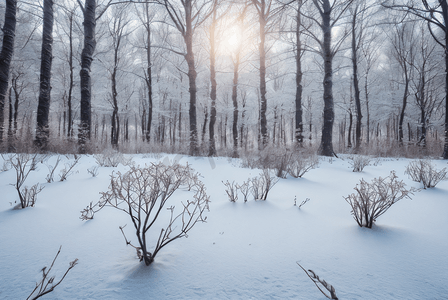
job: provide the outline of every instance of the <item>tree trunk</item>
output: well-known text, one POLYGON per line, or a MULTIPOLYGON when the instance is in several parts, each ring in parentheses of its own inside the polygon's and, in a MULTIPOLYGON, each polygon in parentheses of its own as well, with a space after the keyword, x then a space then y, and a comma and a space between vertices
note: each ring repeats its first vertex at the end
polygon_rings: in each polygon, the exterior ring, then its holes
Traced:
POLYGON ((259 73, 260 77, 260 96, 261 100, 260 109, 260 125, 262 148, 266 147, 268 140, 267 123, 266 112, 267 114, 266 83, 266 52, 265 45, 266 33, 265 4, 266 6, 265 0, 260 0, 259 24, 260 32, 259 57, 260 55, 260 69, 259 73))
POLYGON ((8 90, 9 77, 11 60, 12 60, 14 48, 14 40, 15 36, 16 22, 17 0, 6 0, 5 15, 4 25, 2 30, 3 32, 3 39, 2 48, 0 54, 0 144, 3 140, 4 124, 4 111, 6 95, 8 90))
POLYGON ((352 56, 353 76, 354 96, 356 112, 356 116, 355 141, 355 152, 359 151, 361 140, 361 128, 362 114, 361 107, 360 94, 358 74, 358 59, 357 55, 358 47, 356 40, 356 25, 358 14, 358 7, 356 4, 352 20, 352 56))
POLYGON ((445 113, 444 136, 444 151, 442 155, 444 159, 448 159, 448 28, 446 27, 448 23, 448 8, 447 1, 445 0, 444 1, 440 0, 440 4, 442 8, 444 24, 445 24, 445 48, 444 46, 445 54, 445 91, 445 113))
POLYGON ((74 75, 73 52, 73 31, 74 15, 74 11, 71 11, 69 17, 69 23, 70 21, 69 30, 69 59, 70 77, 68 97, 68 103, 67 101, 68 108, 67 133, 67 137, 71 138, 73 135, 73 131, 72 127, 73 123, 72 102, 72 98, 74 83, 74 75))
POLYGON ((367 114, 366 127, 366 140, 367 146, 370 142, 370 113, 369 102, 368 83, 368 72, 367 70, 365 77, 365 92, 366 110, 367 114))
POLYGON ((319 149, 319 154, 325 156, 333 156, 334 154, 332 139, 332 135, 334 120, 334 105, 332 89, 333 84, 332 79, 333 72, 332 68, 333 54, 331 48, 331 41, 332 37, 331 32, 332 27, 330 23, 331 21, 331 8, 329 0, 323 0, 322 24, 321 26, 323 33, 323 46, 324 70, 324 76, 323 85, 324 93, 323 98, 324 102, 323 123, 321 142, 319 149))
MULTIPOLYGON (((111 81, 112 79, 112 96, 113 110, 111 122, 111 143, 114 149, 118 147, 119 135, 119 124, 118 109, 119 111, 118 104, 117 94, 116 83, 116 77, 117 67, 115 66, 113 71, 111 81)), ((114 56, 117 58, 117 55, 114 56)))
POLYGON ((404 66, 405 84, 405 88, 402 100, 402 107, 400 113, 398 127, 398 137, 399 145, 402 146, 403 144, 403 125, 405 113, 405 110, 407 105, 407 101, 409 90, 409 81, 407 69, 406 64, 406 62, 404 62, 404 66))
POLYGON ((215 58, 216 60, 215 53, 215 40, 216 18, 216 9, 213 14, 213 18, 210 30, 210 71, 211 91, 210 95, 211 103, 210 113, 209 132, 209 147, 208 156, 212 156, 216 155, 215 129, 216 117, 216 105, 217 87, 215 65, 215 58))
POLYGON ((233 113, 232 134, 233 138, 233 152, 232 157, 236 158, 237 156, 238 158, 238 115, 239 115, 237 98, 238 88, 239 67, 240 61, 240 55, 239 51, 236 55, 236 58, 234 62, 233 61, 234 67, 234 73, 232 89, 232 93, 233 113))
POLYGON ((349 119, 348 134, 347 147, 350 148, 352 147, 352 142, 351 138, 352 134, 353 116, 353 114, 351 108, 349 110, 349 119))
POLYGON ((14 147, 13 120, 13 113, 12 94, 12 87, 10 87, 9 90, 9 108, 8 127, 8 152, 14 152, 14 147))
POLYGON ((152 71, 151 48, 151 30, 150 17, 149 4, 147 3, 145 4, 146 22, 145 27, 147 35, 146 53, 147 57, 147 69, 145 81, 147 86, 148 98, 148 111, 147 122, 145 132, 146 141, 150 143, 151 133, 152 120, 153 110, 152 87, 152 71))
POLYGON ((189 151, 190 155, 197 155, 198 153, 197 119, 196 107, 197 89, 196 81, 197 77, 197 73, 195 67, 195 61, 193 49, 193 31, 192 0, 185 0, 185 13, 186 25, 184 39, 186 46, 187 53, 186 53, 185 57, 188 67, 188 71, 187 75, 189 79, 189 92, 190 96, 189 111, 190 142, 190 147, 189 151))
POLYGON ((302 49, 301 38, 301 14, 302 0, 298 0, 298 6, 296 20, 296 82, 296 87, 295 106, 296 104, 295 113, 295 138, 298 146, 302 146, 303 140, 303 121, 302 98, 302 94, 303 90, 302 83, 302 78, 303 76, 301 62, 302 49))
POLYGON ((36 146, 44 150, 47 148, 49 136, 49 117, 51 94, 51 78, 52 56, 53 37, 52 36, 54 19, 53 14, 53 0, 44 0, 43 13, 43 28, 42 43, 41 60, 40 79, 39 100, 37 112, 37 122, 35 142, 36 146))
POLYGON ((86 143, 89 138, 90 140, 91 132, 91 75, 90 77, 91 69, 91 64, 93 59, 93 55, 96 47, 95 31, 96 27, 96 0, 85 0, 84 11, 83 10, 84 19, 83 23, 84 29, 84 46, 81 55, 80 88, 81 87, 80 123, 78 140, 79 138, 80 153, 86 153, 86 143))

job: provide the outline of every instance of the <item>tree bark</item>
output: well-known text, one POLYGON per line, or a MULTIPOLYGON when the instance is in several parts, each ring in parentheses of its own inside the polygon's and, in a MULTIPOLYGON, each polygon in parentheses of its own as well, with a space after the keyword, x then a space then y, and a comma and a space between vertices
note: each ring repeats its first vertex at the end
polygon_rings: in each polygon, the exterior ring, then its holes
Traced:
POLYGON ((185 16, 186 22, 184 39, 186 46, 187 53, 186 53, 185 57, 188 67, 188 71, 187 75, 189 79, 189 92, 190 96, 189 111, 190 141, 190 148, 189 153, 194 156, 198 154, 198 147, 197 124, 196 99, 197 99, 197 86, 196 84, 197 74, 195 66, 195 61, 193 49, 193 31, 192 8, 192 0, 186 0, 184 6, 185 4, 185 16))
POLYGON ((261 99, 260 108, 260 127, 262 143, 262 148, 266 147, 268 142, 267 121, 266 112, 267 114, 267 103, 266 92, 267 94, 266 85, 266 51, 265 47, 266 31, 266 18, 265 14, 266 6, 265 0, 260 0, 259 17, 260 39, 259 49, 260 69, 259 73, 260 79, 260 101, 261 99))
POLYGON ((69 17, 69 23, 70 21, 69 30, 69 58, 70 78, 68 96, 68 103, 67 101, 68 109, 67 132, 67 137, 71 138, 73 135, 73 131, 72 127, 73 123, 72 100, 73 91, 74 83, 74 75, 73 52, 73 31, 74 15, 74 11, 71 11, 69 17))
POLYGON ((216 9, 213 14, 213 18, 212 23, 210 29, 210 71, 211 91, 210 95, 211 103, 210 113, 209 132, 209 147, 208 156, 212 156, 216 155, 215 129, 216 117, 216 108, 217 86, 216 77, 215 62, 216 58, 215 55, 216 52, 215 47, 215 41, 216 19, 216 9))
POLYGON ((84 29, 84 44, 81 56, 80 84, 81 90, 80 121, 79 134, 78 136, 80 148, 80 153, 86 153, 86 142, 90 139, 91 133, 91 76, 90 77, 91 69, 91 64, 93 60, 93 56, 96 46, 95 32, 96 28, 96 0, 85 0, 85 4, 83 10, 84 19, 83 23, 84 29))
POLYGON ((237 99, 238 87, 239 67, 240 61, 240 54, 239 52, 236 54, 236 58, 234 62, 233 61, 234 67, 234 73, 232 89, 232 93, 233 113, 232 134, 233 138, 233 152, 232 156, 235 158, 238 157, 238 117, 239 113, 238 108, 238 103, 237 99))
POLYGON ((36 146, 43 150, 47 148, 49 137, 49 116, 51 96, 51 79, 52 57, 53 36, 52 36, 54 20, 53 13, 53 0, 44 0, 43 13, 43 28, 42 43, 41 60, 40 79, 39 100, 37 112, 37 122, 35 142, 36 146))
POLYGON ((9 77, 11 60, 12 60, 14 49, 14 44, 16 24, 17 0, 6 0, 5 15, 5 19, 3 29, 3 39, 2 48, 0 54, 0 144, 3 140, 4 124, 4 111, 6 95, 8 90, 9 77))
POLYGON ((359 48, 356 39, 356 26, 358 15, 358 5, 356 5, 353 12, 352 21, 352 58, 353 76, 354 96, 356 112, 356 116, 355 139, 355 152, 358 152, 360 148, 361 138, 362 115, 361 106, 360 93, 358 73, 358 58, 357 53, 359 48))
POLYGON ((445 71, 446 69, 445 78, 445 114, 444 135, 445 140, 444 143, 444 150, 442 156, 444 159, 448 159, 448 28, 446 27, 448 23, 448 8, 447 1, 445 0, 439 0, 439 2, 442 8, 443 18, 445 26, 445 48, 444 46, 445 54, 445 71))
POLYGON ((295 138, 298 146, 302 146, 303 140, 303 120, 302 97, 303 90, 302 81, 303 74, 302 71, 301 58, 302 54, 301 31, 301 16, 302 0, 298 0, 298 6, 296 20, 296 86, 295 107, 295 138))
POLYGON ((147 122, 145 132, 145 137, 147 142, 150 142, 153 112, 152 86, 152 70, 151 47, 151 25, 150 20, 149 3, 145 3, 145 12, 146 22, 145 27, 147 35, 146 39, 147 39, 146 49, 147 63, 147 69, 145 81, 147 86, 148 98, 148 111, 147 122))
POLYGON ((319 154, 325 156, 333 156, 334 154, 332 139, 332 135, 334 120, 334 103, 332 89, 333 84, 332 79, 333 72, 332 68, 333 54, 331 48, 331 43, 332 37, 331 33, 332 27, 330 23, 331 21, 331 6, 329 0, 322 0, 322 26, 321 26, 323 33, 323 45, 324 71, 324 76, 323 85, 324 93, 323 97, 324 103, 323 122, 321 142, 319 149, 319 154))

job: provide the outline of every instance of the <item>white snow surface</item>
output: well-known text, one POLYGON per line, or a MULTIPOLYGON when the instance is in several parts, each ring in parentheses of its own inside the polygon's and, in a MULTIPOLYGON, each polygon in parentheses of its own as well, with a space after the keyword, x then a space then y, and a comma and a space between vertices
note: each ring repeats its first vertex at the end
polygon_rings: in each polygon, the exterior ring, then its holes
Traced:
MULTIPOLYGON (((94 156, 83 156, 72 175, 64 182, 58 182, 57 174, 68 159, 64 157, 56 171, 55 182, 46 184, 47 167, 40 163, 24 184, 29 185, 39 182, 46 187, 38 196, 35 207, 23 209, 12 209, 18 198, 13 186, 15 175, 14 168, 0 173, 0 299, 25 299, 41 278, 41 269, 51 263, 60 245, 62 250, 51 273, 58 280, 67 268, 69 262, 78 257, 79 262, 55 290, 40 299, 326 299, 299 267, 296 262, 309 269, 334 286, 339 299, 448 299, 448 181, 443 181, 434 188, 418 191, 411 199, 402 199, 378 219, 373 229, 360 228, 350 214, 350 207, 343 197, 351 193, 361 177, 368 181, 377 176, 385 177, 393 170, 410 187, 421 188, 420 184, 412 181, 403 173, 410 160, 390 158, 381 160, 358 173, 352 172, 348 159, 320 158, 319 166, 305 174, 303 178, 280 179, 270 192, 266 201, 255 201, 251 198, 245 204, 241 197, 235 204, 229 201, 222 181, 243 181, 260 173, 259 169, 241 168, 241 160, 224 158, 201 158, 162 154, 154 156, 132 155, 135 165, 143 165, 158 161, 188 163, 201 174, 211 201, 206 223, 198 223, 189 233, 188 238, 178 239, 162 249, 149 267, 138 261, 135 250, 126 244, 119 227, 124 225, 128 239, 136 241, 131 221, 126 214, 111 207, 105 207, 90 221, 80 221, 80 210, 100 198, 99 193, 108 189, 111 172, 125 172, 129 167, 121 165, 115 168, 100 167, 98 177, 92 177, 86 170, 96 164, 94 156), (299 210, 293 203, 296 195, 298 205, 307 198, 312 199, 299 210)), ((433 160, 438 169, 448 166, 445 160, 433 160)), ((57 156, 52 156, 48 162, 53 164, 57 156)))

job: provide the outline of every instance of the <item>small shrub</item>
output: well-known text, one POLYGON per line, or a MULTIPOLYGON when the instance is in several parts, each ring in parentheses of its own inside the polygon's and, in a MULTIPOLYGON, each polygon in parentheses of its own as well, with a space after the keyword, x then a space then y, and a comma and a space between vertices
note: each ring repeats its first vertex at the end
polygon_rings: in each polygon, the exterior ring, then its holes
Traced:
POLYGON ((277 153, 274 155, 272 155, 271 168, 273 168, 275 171, 276 176, 280 178, 286 179, 288 172, 289 167, 292 162, 292 154, 285 151, 283 152, 285 153, 277 153))
POLYGON ((360 227, 372 228, 373 224, 379 216, 383 214, 394 204, 405 197, 410 198, 409 195, 413 194, 414 189, 407 190, 403 181, 398 181, 395 173, 393 170, 388 177, 382 178, 374 178, 370 184, 363 179, 361 179, 360 184, 354 188, 356 192, 344 198, 350 205, 352 209, 351 213, 360 227))
POLYGON ((238 187, 240 191, 243 196, 244 202, 247 202, 248 198, 248 196, 251 190, 250 181, 249 179, 247 182, 245 180, 242 185, 238 185, 238 187))
POLYGON ((7 156, 9 155, 0 154, 1 158, 2 156, 3 162, 1 169, 0 167, 0 172, 4 172, 9 170, 12 167, 10 163, 10 157, 7 156))
POLYGON ((106 203, 98 202, 95 204, 92 203, 94 202, 90 202, 90 203, 86 208, 81 211, 81 214, 80 219, 84 221, 93 219, 96 212, 100 211, 104 205, 106 203))
POLYGON ((268 169, 264 169, 260 175, 259 177, 255 177, 250 180, 252 185, 251 189, 252 195, 253 195, 255 200, 266 200, 269 192, 272 188, 278 181, 279 180, 275 177, 271 177, 271 173, 268 169))
POLYGON ((370 164, 371 160, 371 158, 367 156, 359 155, 355 155, 349 158, 349 163, 352 167, 353 168, 353 172, 362 172, 364 168, 370 164))
POLYGON ((297 154, 299 155, 294 155, 288 167, 288 172, 292 177, 297 178, 301 178, 305 173, 314 168, 317 167, 319 161, 317 156, 315 155, 305 156, 301 155, 297 154))
POLYGON ((313 270, 309 269, 307 270, 304 268, 297 262, 299 266, 306 274, 312 281, 323 295, 330 299, 334 300, 338 300, 338 298, 336 295, 335 288, 324 280, 319 278, 319 277, 313 270), (330 294, 330 295, 327 294, 322 288, 322 287, 327 290, 330 294))
POLYGON ((190 167, 177 164, 167 165, 159 163, 143 167, 131 166, 130 170, 124 174, 119 173, 111 175, 111 180, 108 191, 101 193, 101 199, 97 207, 110 206, 126 213, 132 220, 138 240, 138 246, 133 245, 126 237, 123 230, 124 226, 120 228, 125 238, 127 244, 135 248, 140 261, 144 261, 146 265, 150 265, 158 253, 164 246, 181 237, 186 237, 189 231, 199 222, 205 222, 204 210, 208 209, 209 198, 206 193, 204 184, 198 180, 198 176, 190 167), (196 182, 192 185, 193 195, 192 199, 181 203, 181 210, 175 210, 175 206, 167 201, 187 181, 187 177, 191 177, 196 182), (158 236, 157 240, 151 252, 147 235, 149 231, 163 213, 162 212, 169 211, 169 215, 162 219, 166 221, 158 236))
POLYGON ((410 162, 406 168, 405 173, 414 181, 422 183, 424 188, 431 188, 436 186, 440 181, 448 179, 447 174, 447 169, 445 168, 439 171, 437 170, 430 160, 419 159, 415 161, 410 162))
POLYGON ((236 202, 238 199, 238 190, 239 186, 233 181, 231 184, 228 180, 225 182, 222 181, 222 183, 226 186, 226 190, 225 190, 229 198, 230 202, 236 202))
MULTIPOLYGON (((306 198, 306 199, 302 201, 300 205, 299 204, 298 208, 301 209, 301 207, 305 205, 306 203, 310 201, 310 198, 306 198)), ((296 205, 296 198, 295 200, 295 204, 293 205, 296 205)))
POLYGON ((99 166, 92 166, 92 167, 87 169, 87 171, 92 177, 96 177, 99 173, 99 166))
POLYGON ((30 188, 26 187, 22 187, 31 171, 36 169, 37 162, 38 156, 37 154, 32 155, 28 154, 14 154, 9 158, 9 162, 11 166, 15 169, 16 173, 16 180, 15 184, 13 184, 18 194, 20 201, 21 208, 31 207, 34 206, 37 199, 37 194, 44 188, 36 184, 30 188))
MULTIPOLYGON (((45 188, 38 183, 30 187, 29 189, 26 185, 22 190, 21 193, 23 196, 23 200, 25 203, 25 207, 34 207, 35 204, 37 200, 37 195, 45 188)), ((23 206, 22 204, 22 208, 24 208, 23 206)))
POLYGON ((81 157, 81 156, 74 155, 74 160, 75 161, 66 163, 64 169, 61 170, 59 175, 60 179, 61 182, 66 180, 68 177, 69 176, 73 174, 73 172, 72 170, 79 161, 81 157))
POLYGON ((54 166, 47 164, 46 165, 49 171, 49 173, 46 178, 47 183, 50 183, 54 181, 54 173, 58 165, 61 160, 60 156, 58 155, 56 162, 54 166))
POLYGON ((132 165, 133 163, 132 158, 127 158, 121 153, 115 150, 110 149, 106 149, 100 154, 95 154, 94 157, 98 165, 102 167, 117 167, 120 163, 124 165, 132 165))
POLYGON ((55 276, 49 277, 49 274, 51 271, 57 258, 61 251, 61 246, 58 251, 49 268, 46 267, 42 268, 42 278, 40 282, 36 284, 35 288, 31 293, 26 299, 29 300, 34 300, 39 298, 49 293, 54 291, 54 290, 65 278, 69 271, 77 265, 78 259, 76 259, 69 263, 69 267, 58 282, 55 282, 55 276))

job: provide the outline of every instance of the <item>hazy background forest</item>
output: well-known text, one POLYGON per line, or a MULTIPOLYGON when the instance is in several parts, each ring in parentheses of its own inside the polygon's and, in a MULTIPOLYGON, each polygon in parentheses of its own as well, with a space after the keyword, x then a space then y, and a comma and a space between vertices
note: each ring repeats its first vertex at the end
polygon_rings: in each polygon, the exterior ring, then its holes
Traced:
POLYGON ((98 1, 92 0, 31 1, 2 0, 0 4, 1 43, 0 84, 0 125, 0 150, 11 152, 37 151, 35 147, 48 151, 64 153, 96 153, 108 148, 135 153, 158 152, 237 156, 267 148, 288 149, 300 146, 325 155, 337 153, 358 153, 388 156, 411 156, 430 155, 448 158, 446 143, 446 44, 445 33, 446 1, 392 1, 314 0, 265 0, 235 1, 213 0, 98 1), (13 35, 13 54, 6 73, 5 58, 13 35), (7 25, 12 25, 9 7, 15 9, 15 34, 7 25))

